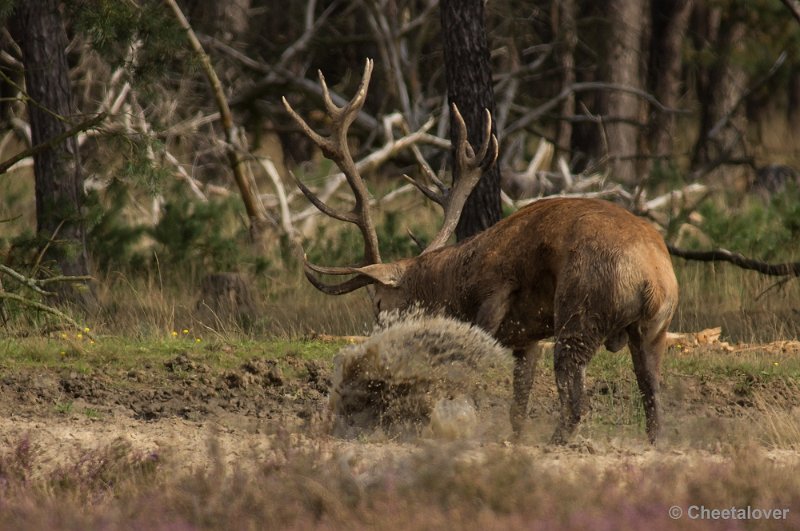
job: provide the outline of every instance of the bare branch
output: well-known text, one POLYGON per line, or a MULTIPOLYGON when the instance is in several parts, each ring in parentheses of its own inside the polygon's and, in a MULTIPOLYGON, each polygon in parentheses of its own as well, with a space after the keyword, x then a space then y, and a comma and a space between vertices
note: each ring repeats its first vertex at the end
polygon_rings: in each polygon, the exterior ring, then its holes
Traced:
POLYGON ((35 155, 75 135, 84 130, 89 129, 97 125, 107 117, 107 113, 103 112, 74 126, 60 134, 37 145, 23 151, 1 163, 0 164, 0 175, 5 173, 15 164, 21 160, 35 155))
POLYGON ((761 261, 749 258, 737 253, 732 252, 725 249, 714 249, 706 251, 695 251, 678 248, 670 244, 666 245, 671 255, 690 260, 706 262, 716 262, 721 261, 731 263, 743 269, 756 271, 763 274, 773 276, 800 276, 800 262, 776 264, 771 264, 761 261))
POLYGON ((800 0, 782 0, 783 4, 791 11, 796 20, 800 23, 800 0))
POLYGON ((285 234, 289 237, 295 239, 295 230, 292 224, 291 215, 288 204, 286 192, 277 169, 274 164, 270 159, 263 157, 256 157, 256 161, 260 164, 275 188, 278 199, 281 217, 281 226, 285 234))
POLYGON ((643 99, 651 104, 656 108, 663 112, 681 113, 685 111, 678 109, 668 108, 662 104, 653 96, 649 93, 633 87, 608 83, 598 82, 579 82, 566 87, 557 95, 538 107, 529 111, 508 126, 503 132, 504 136, 509 135, 528 126, 532 122, 538 119, 542 116, 558 107, 563 99, 574 93, 595 90, 601 90, 625 92, 633 94, 643 99))
MULTIPOLYGON (((186 31, 187 37, 195 53, 200 60, 207 79, 210 85, 220 112, 226 142, 232 146, 239 148, 243 146, 244 135, 237 134, 231 112, 220 81, 209 58, 180 8, 174 0, 164 0, 172 10, 181 27, 186 31)), ((231 149, 226 153, 248 215, 251 221, 251 229, 259 230, 263 223, 268 220, 268 215, 257 191, 257 187, 251 173, 246 172, 246 161, 238 155, 237 149, 231 149)))
POLYGON ((95 338, 83 327, 70 317, 56 308, 21 296, 14 293, 4 291, 0 291, 0 299, 8 300, 12 300, 27 306, 29 306, 53 315, 64 321, 87 336, 90 340, 95 338))

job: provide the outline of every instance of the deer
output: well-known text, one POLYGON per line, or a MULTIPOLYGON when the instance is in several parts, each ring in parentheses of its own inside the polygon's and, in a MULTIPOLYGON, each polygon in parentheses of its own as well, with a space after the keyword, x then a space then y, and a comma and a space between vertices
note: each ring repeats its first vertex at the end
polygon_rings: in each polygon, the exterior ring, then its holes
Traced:
POLYGON ((510 413, 513 440, 519 440, 526 419, 536 364, 541 355, 540 340, 552 337, 555 379, 560 407, 559 418, 550 443, 566 444, 573 436, 581 420, 586 366, 601 346, 615 353, 628 345, 636 380, 643 400, 647 438, 655 445, 661 423, 659 392, 661 358, 666 348, 666 334, 678 302, 678 286, 664 238, 650 223, 618 205, 601 199, 554 197, 533 202, 472 237, 448 245, 468 196, 486 169, 496 162, 499 141, 491 132, 491 114, 486 110, 482 144, 477 151, 468 142, 465 121, 455 105, 450 105, 456 128, 451 134, 454 151, 453 171, 458 177, 450 188, 437 191, 409 177, 425 195, 442 205, 444 216, 441 228, 418 256, 382 263, 376 230, 370 215, 369 192, 353 160, 347 141, 348 129, 365 102, 373 64, 368 58, 354 98, 339 107, 333 102, 321 70, 319 76, 329 127, 327 136, 314 131, 283 97, 284 108, 300 128, 342 171, 356 201, 351 211, 336 210, 321 200, 295 176, 299 189, 324 215, 357 225, 364 239, 364 263, 352 266, 324 266, 311 263, 304 254, 304 273, 310 283, 324 294, 341 295, 367 286, 376 313, 405 310, 417 306, 479 326, 511 351, 514 359, 510 413), (326 283, 318 275, 345 275, 351 277, 339 283, 326 283))

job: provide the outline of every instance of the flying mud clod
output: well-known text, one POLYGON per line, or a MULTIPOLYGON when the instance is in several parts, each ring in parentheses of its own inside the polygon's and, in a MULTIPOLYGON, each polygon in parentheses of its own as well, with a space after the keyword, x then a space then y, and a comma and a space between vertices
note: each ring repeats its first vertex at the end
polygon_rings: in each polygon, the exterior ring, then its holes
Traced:
POLYGON ((449 439, 472 437, 480 427, 482 400, 487 372, 508 365, 511 356, 493 338, 477 327, 450 318, 425 316, 417 311, 408 316, 388 318, 364 343, 343 348, 334 360, 334 370, 328 410, 331 431, 335 436, 350 437, 381 431, 392 436, 413 436, 418 435, 449 439))

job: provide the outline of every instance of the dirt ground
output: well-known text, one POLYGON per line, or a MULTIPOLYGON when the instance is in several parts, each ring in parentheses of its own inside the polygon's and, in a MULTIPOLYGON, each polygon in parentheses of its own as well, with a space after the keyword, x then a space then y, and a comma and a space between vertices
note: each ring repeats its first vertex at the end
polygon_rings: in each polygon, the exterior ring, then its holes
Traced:
MULTIPOLYGON (((231 464, 240 458, 257 459, 271 451, 278 434, 298 444, 323 445, 335 455, 345 455, 353 467, 370 468, 390 456, 394 460, 432 441, 418 438, 393 438, 379 434, 347 440, 333 438, 324 433, 324 416, 332 368, 323 362, 295 359, 293 376, 286 376, 273 362, 255 358, 232 370, 213 369, 183 353, 159 365, 128 371, 96 369, 89 375, 58 369, 40 368, 0 372, 0 441, 7 449, 25 437, 39 449, 39 467, 56 466, 94 448, 102 448, 121 438, 137 450, 165 455, 165 461, 184 469, 210 466, 211 447, 231 464)), ((628 395, 631 390, 587 375, 588 414, 584 423, 591 427, 581 430, 574 443, 563 449, 546 444, 557 416, 555 387, 548 374, 535 384, 528 430, 521 441, 511 444, 507 410, 510 391, 510 372, 487 385, 481 401, 483 423, 471 443, 479 453, 480 448, 505 448, 532 453, 553 466, 565 466, 575 461, 600 467, 660 460, 717 459, 715 449, 721 444, 751 439, 758 413, 754 403, 764 396, 771 410, 789 418, 800 419, 800 395, 782 383, 755 383, 744 393, 740 382, 714 383, 705 378, 664 377, 663 401, 665 412, 664 440, 655 450, 646 444, 642 423, 622 425, 593 422, 598 416, 609 417, 615 408, 636 407, 628 395)), ((775 461, 797 463, 800 459, 796 444, 786 448, 765 444, 764 448, 775 461)))

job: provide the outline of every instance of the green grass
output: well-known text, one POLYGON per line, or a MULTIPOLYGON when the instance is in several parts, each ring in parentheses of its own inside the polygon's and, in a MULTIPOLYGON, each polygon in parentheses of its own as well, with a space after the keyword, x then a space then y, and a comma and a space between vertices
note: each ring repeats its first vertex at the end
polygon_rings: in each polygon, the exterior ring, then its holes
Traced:
POLYGON ((335 354, 347 341, 320 341, 301 339, 294 340, 284 339, 261 340, 245 339, 230 342, 217 340, 197 342, 195 337, 179 337, 136 339, 112 337, 99 338, 94 341, 56 338, 21 338, 0 340, 0 368, 6 372, 21 369, 67 369, 84 374, 90 374, 97 369, 125 371, 144 367, 162 367, 165 362, 181 354, 186 354, 194 361, 206 364, 217 370, 237 368, 245 361, 254 357, 281 360, 291 357, 307 360, 319 360, 330 361, 335 354))

